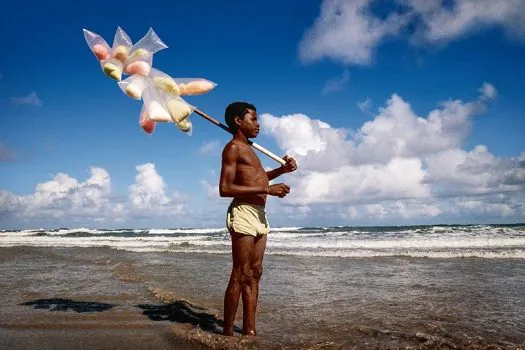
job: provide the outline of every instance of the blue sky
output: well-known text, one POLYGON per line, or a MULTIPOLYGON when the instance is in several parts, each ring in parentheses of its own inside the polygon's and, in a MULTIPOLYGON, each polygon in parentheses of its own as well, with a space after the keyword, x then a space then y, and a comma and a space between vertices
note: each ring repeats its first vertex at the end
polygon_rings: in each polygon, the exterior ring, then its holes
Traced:
MULTIPOLYGON (((193 134, 184 135, 171 124, 160 124, 152 135, 145 134, 137 124, 142 102, 129 99, 112 80, 105 76, 82 36, 83 27, 103 36, 110 45, 118 25, 136 42, 152 27, 168 47, 154 55, 153 66, 175 77, 202 77, 219 84, 208 94, 185 99, 222 122, 225 106, 236 100, 256 104, 264 132, 255 140, 278 155, 293 154, 299 162, 299 171, 281 178, 292 186, 292 194, 284 200, 269 198, 268 209, 269 222, 277 226, 426 224, 441 223, 505 223, 525 221, 525 117, 525 7, 518 1, 499 2, 462 0, 422 5, 416 0, 380 1, 324 1, 249 2, 183 1, 161 2, 91 2, 70 6, 37 2, 13 3, 11 10, 0 13, 0 24, 6 49, 0 57, 0 227, 222 227, 228 200, 218 198, 216 189, 220 168, 220 152, 230 135, 199 117, 192 114, 193 134)), ((277 167, 277 163, 261 155, 264 167, 277 167)))

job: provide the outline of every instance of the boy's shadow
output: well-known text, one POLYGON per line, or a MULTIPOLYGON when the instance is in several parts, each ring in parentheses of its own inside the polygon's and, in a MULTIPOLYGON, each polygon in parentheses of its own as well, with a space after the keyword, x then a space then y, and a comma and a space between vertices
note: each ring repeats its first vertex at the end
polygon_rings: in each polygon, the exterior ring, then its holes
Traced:
POLYGON ((49 299, 41 299, 25 302, 20 305, 32 306, 36 309, 48 309, 51 311, 60 311, 67 312, 69 309, 78 313, 93 312, 101 312, 109 310, 118 305, 114 304, 108 304, 106 303, 94 302, 74 301, 69 299, 55 298, 49 299))
MULTIPOLYGON (((154 321, 169 321, 181 323, 189 323, 193 325, 198 325, 202 330, 213 333, 222 334, 222 329, 224 322, 213 315, 206 312, 206 309, 193 305, 188 302, 181 300, 179 300, 172 303, 159 305, 141 304, 136 306, 144 310, 143 314, 147 316, 154 321)), ((234 331, 240 333, 242 330, 238 327, 234 326, 234 331)))
MULTIPOLYGON (((153 304, 141 304, 135 306, 143 310, 143 315, 147 316, 154 321, 168 321, 182 323, 188 323, 197 326, 205 331, 217 334, 222 334, 222 330, 224 325, 224 321, 209 313, 203 308, 193 305, 185 300, 179 300, 169 304, 151 305, 153 304)), ((110 310, 119 305, 105 303, 95 302, 75 301, 70 299, 53 298, 43 299, 34 300, 22 303, 19 305, 32 306, 36 309, 47 309, 51 311, 57 311, 66 312, 70 310, 80 313, 93 312, 101 312, 110 310)), ((234 332, 241 333, 242 329, 234 325, 234 332)))

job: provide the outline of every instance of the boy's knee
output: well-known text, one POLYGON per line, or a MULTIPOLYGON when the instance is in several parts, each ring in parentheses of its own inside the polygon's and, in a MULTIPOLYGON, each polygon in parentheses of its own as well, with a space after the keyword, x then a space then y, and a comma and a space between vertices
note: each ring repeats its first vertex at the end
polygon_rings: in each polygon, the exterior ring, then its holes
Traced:
POLYGON ((261 280, 260 279, 263 273, 263 268, 262 264, 253 264, 252 266, 251 264, 251 269, 253 277, 257 280, 261 280))
POLYGON ((249 264, 244 264, 240 266, 239 271, 239 275, 241 283, 249 283, 251 280, 253 276, 253 274, 251 268, 249 264))

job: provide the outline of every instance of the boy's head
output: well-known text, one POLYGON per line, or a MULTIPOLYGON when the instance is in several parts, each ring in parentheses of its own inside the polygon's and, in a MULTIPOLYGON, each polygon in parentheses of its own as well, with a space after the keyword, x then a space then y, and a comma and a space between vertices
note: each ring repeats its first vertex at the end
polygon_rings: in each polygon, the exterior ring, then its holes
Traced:
POLYGON ((242 121, 247 113, 251 110, 256 112, 256 108, 252 104, 244 102, 234 102, 226 107, 225 114, 225 121, 226 123, 233 133, 236 133, 238 129, 238 122, 242 121), (237 124, 236 122, 235 118, 238 118, 237 124))

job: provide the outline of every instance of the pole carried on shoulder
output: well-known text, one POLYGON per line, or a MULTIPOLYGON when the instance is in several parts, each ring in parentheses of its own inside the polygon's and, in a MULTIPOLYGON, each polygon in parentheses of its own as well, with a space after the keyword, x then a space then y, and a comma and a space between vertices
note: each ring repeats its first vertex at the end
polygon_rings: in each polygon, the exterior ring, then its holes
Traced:
MULTIPOLYGON (((248 140, 248 142, 251 146, 272 159, 276 161, 282 165, 286 164, 285 160, 266 149, 260 145, 250 140, 248 140)), ((230 133, 232 133, 232 132, 228 127, 212 117, 198 109, 195 109, 194 112, 195 113, 201 116, 212 123, 230 133)))

